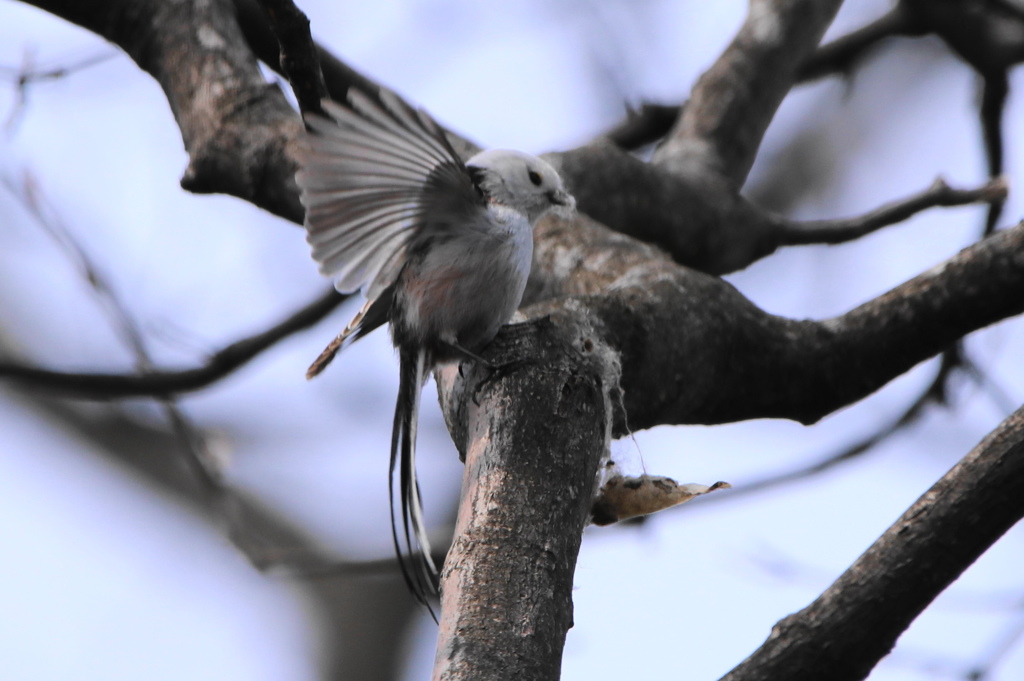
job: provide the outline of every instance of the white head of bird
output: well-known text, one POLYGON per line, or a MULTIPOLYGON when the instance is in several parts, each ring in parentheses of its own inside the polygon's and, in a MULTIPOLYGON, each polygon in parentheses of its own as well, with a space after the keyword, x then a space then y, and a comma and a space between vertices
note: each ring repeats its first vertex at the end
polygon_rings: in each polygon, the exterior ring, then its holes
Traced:
POLYGON ((524 214, 532 225, 550 209, 557 207, 570 208, 575 207, 575 201, 564 188, 561 178, 552 166, 544 160, 522 152, 502 149, 494 149, 481 152, 467 161, 467 167, 481 169, 477 183, 491 200, 508 206, 524 214))

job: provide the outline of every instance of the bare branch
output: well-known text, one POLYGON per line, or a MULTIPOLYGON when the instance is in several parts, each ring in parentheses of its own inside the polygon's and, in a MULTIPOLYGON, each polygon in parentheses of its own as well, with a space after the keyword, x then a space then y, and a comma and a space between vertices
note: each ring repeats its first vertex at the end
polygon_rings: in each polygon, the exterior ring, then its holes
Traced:
MULTIPOLYGON (((979 115, 990 178, 995 177, 1003 173, 1003 112, 1009 87, 1006 70, 985 74, 983 78, 983 90, 979 115)), ((985 223, 984 234, 989 235, 995 230, 1005 203, 1005 197, 991 203, 985 223)))
POLYGON ((151 371, 143 374, 73 373, 41 369, 17 363, 0 362, 0 379, 8 379, 30 387, 58 393, 62 396, 102 400, 138 396, 168 396, 199 390, 208 386, 242 366, 279 341, 296 332, 308 328, 325 317, 347 298, 332 289, 268 330, 233 343, 214 353, 203 366, 184 370, 151 371))
POLYGON ((884 39, 900 35, 919 35, 924 29, 913 20, 912 14, 908 13, 902 5, 897 5, 891 11, 869 24, 820 47, 800 68, 796 78, 802 83, 838 73, 848 75, 864 55, 884 39))
POLYGON ((656 151, 652 163, 674 176, 689 177, 705 173, 713 173, 738 189, 742 185, 752 165, 763 136, 779 105, 794 83, 798 69, 813 52, 841 4, 841 0, 752 0, 745 22, 732 42, 711 68, 699 79, 679 120, 665 144, 656 151))
POLYGON ((929 207, 954 206, 980 202, 998 203, 1004 199, 1007 190, 1006 181, 997 178, 976 189, 953 189, 939 179, 925 192, 855 218, 798 222, 763 211, 713 175, 687 178, 674 178, 607 142, 547 156, 567 181, 581 211, 617 231, 665 248, 676 262, 713 274, 732 272, 776 251, 780 246, 817 243, 839 243, 852 240, 883 227, 897 223, 929 207))
MULTIPOLYGON (((136 371, 143 375, 153 367, 146 341, 135 320, 123 302, 120 295, 50 205, 46 201, 33 176, 27 174, 21 190, 5 182, 12 193, 36 222, 54 241, 63 254, 71 261, 86 284, 92 289, 115 330, 136 358, 136 371)), ((168 422, 177 435, 183 458, 205 491, 213 496, 223 492, 218 473, 212 465, 202 436, 171 398, 163 397, 158 400, 168 422)))
POLYGON ((856 239, 882 228, 905 220, 918 212, 937 206, 958 206, 981 202, 993 203, 1004 201, 1008 191, 1008 184, 1005 178, 997 178, 976 189, 955 189, 948 186, 942 178, 938 178, 928 189, 904 200, 893 202, 862 216, 844 219, 806 221, 800 222, 780 218, 778 222, 778 241, 780 245, 792 245, 822 243, 835 244, 856 239))
POLYGON ((104 62, 116 56, 116 51, 108 49, 91 56, 63 65, 41 68, 36 67, 32 62, 31 55, 27 52, 23 58, 23 63, 21 67, 15 68, 0 66, 0 74, 15 82, 17 95, 15 103, 10 112, 4 125, 4 129, 10 133, 16 128, 24 113, 28 98, 29 87, 33 84, 42 81, 60 79, 76 72, 104 62))
MULTIPOLYGON (((304 113, 310 112, 322 113, 321 102, 327 95, 327 88, 310 32, 310 23, 305 14, 289 0, 259 0, 259 3, 275 34, 280 47, 278 54, 279 58, 267 63, 276 63, 289 81, 296 96, 300 109, 304 113)), ((235 1, 236 8, 248 4, 235 1)))
POLYGON ((303 215, 294 181, 294 164, 287 155, 287 146, 302 130, 301 122, 278 88, 266 83, 240 32, 230 0, 184 0, 176 3, 159 0, 25 0, 31 4, 95 32, 125 50, 137 64, 160 83, 178 123, 190 160, 181 182, 185 189, 199 193, 224 193, 242 198, 279 216, 301 224, 303 215))
POLYGON ((791 320, 764 313, 722 280, 674 265, 660 252, 581 220, 569 231, 557 220, 544 221, 538 226, 537 257, 540 272, 564 272, 570 262, 572 277, 535 277, 528 292, 535 304, 525 310, 530 317, 550 315, 568 329, 585 323, 622 354, 622 386, 631 427, 639 430, 659 424, 722 423, 761 417, 790 418, 806 424, 864 397, 967 333, 1024 311, 1024 224, 995 234, 893 290, 837 318, 824 321, 791 320), (563 296, 575 296, 571 304, 558 299, 563 296))
POLYGON ((604 393, 614 382, 616 372, 609 353, 578 335, 578 329, 540 321, 506 328, 500 343, 489 346, 488 354, 500 368, 494 373, 476 366, 463 379, 456 368, 445 369, 437 378, 443 411, 466 463, 454 541, 442 573, 442 604, 437 656, 432 678, 436 681, 503 679, 546 681, 558 678, 566 632, 572 624, 572 577, 584 527, 587 521, 600 457, 607 450, 608 420, 604 393))
MULTIPOLYGON (((247 42, 258 58, 272 69, 290 80, 297 78, 308 81, 317 79, 312 72, 312 62, 306 55, 286 72, 280 63, 281 47, 278 40, 257 0, 234 0, 239 25, 247 42)), ((332 99, 345 102, 349 88, 354 87, 376 98, 380 86, 370 79, 339 60, 319 44, 314 43, 315 54, 327 92, 332 99)), ((291 52, 300 52, 306 48, 301 45, 296 45, 287 40, 291 52)))
POLYGON ((670 131, 684 106, 674 106, 645 103, 638 109, 630 109, 627 113, 626 119, 604 134, 602 138, 625 150, 634 150, 657 141, 670 131))
POLYGON ((765 644, 721 681, 756 681, 781 678, 796 681, 827 678, 842 681, 864 679, 877 662, 891 650, 898 637, 930 602, 1024 515, 1024 407, 1013 414, 927 492, 830 587, 811 605, 777 623, 765 644))
MULTIPOLYGON (((933 380, 910 405, 899 416, 869 435, 838 451, 822 458, 816 462, 791 471, 773 474, 751 482, 739 484, 722 494, 714 496, 710 502, 706 499, 702 500, 701 507, 709 503, 761 492, 814 476, 869 452, 892 436, 917 422, 929 404, 948 405, 948 380, 955 369, 964 368, 979 385, 985 385, 989 379, 976 365, 962 355, 961 344, 955 345, 941 354, 939 368, 933 380)), ((1014 411, 1012 406, 1005 413, 1014 411)))

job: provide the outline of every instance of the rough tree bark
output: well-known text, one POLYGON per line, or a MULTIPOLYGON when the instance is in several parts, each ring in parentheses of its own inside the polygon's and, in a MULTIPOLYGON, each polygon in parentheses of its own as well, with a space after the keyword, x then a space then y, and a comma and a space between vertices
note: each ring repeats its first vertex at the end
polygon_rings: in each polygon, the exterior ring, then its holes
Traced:
MULTIPOLYGON (((807 424, 870 393, 972 331, 1024 312, 1024 225, 1003 231, 855 310, 826 321, 791 320, 767 314, 715 275, 743 267, 787 244, 835 241, 835 230, 820 224, 809 230, 760 210, 738 195, 766 128, 841 4, 840 0, 754 0, 736 38, 701 79, 652 163, 644 163, 606 140, 548 156, 568 181, 583 214, 572 220, 546 219, 538 229, 535 267, 523 312, 532 322, 503 332, 485 355, 501 368, 497 373, 446 371, 438 387, 452 435, 467 463, 456 539, 443 572, 443 609, 435 679, 556 679, 565 635, 571 624, 571 581, 596 473, 612 435, 655 425, 728 422, 761 417, 790 418, 807 424)), ((230 193, 298 223, 301 215, 286 149, 303 127, 278 90, 260 78, 253 51, 275 60, 246 5, 219 0, 26 0, 117 43, 164 88, 191 159, 181 184, 190 191, 230 193)), ((1022 425, 1019 412, 890 530, 901 537, 920 532, 921 541, 881 541, 802 617, 786 622, 764 648, 728 678, 766 678, 780 661, 806 672, 805 678, 860 678, 888 650, 899 631, 1019 516, 1019 469, 1010 488, 989 499, 979 492, 997 484, 991 473, 1019 454, 1022 425), (935 539, 966 542, 930 577, 927 588, 890 605, 887 628, 865 629, 867 639, 849 643, 860 664, 850 673, 847 656, 813 653, 846 625, 803 626, 831 615, 859 620, 877 593, 863 586, 862 574, 889 574, 870 565, 913 564, 936 550, 935 539)), ((371 82, 334 64, 327 89, 376 87, 371 82)), ((896 571, 883 585, 890 590, 919 578, 911 571, 896 571)), ((995 184, 971 194, 971 200, 996 200, 1005 189, 995 184)), ((878 227, 891 221, 860 222, 878 227)))
POLYGON ((1024 407, 1009 417, 904 513, 837 581, 809 606, 777 623, 765 644, 721 681, 765 681, 782 678, 794 681, 822 679, 822 670, 829 669, 828 678, 843 681, 866 678, 879 658, 889 653, 899 636, 922 609, 1007 530, 1024 516, 1024 407), (807 641, 828 641, 828 645, 812 646, 807 641))

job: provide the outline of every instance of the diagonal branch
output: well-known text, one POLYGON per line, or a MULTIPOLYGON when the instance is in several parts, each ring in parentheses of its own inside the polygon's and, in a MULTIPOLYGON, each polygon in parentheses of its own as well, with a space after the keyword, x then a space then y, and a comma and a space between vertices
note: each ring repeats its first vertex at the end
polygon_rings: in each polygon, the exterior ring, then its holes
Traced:
POLYGON ((278 88, 267 84, 240 31, 230 0, 23 0, 100 35, 123 49, 140 67, 155 78, 162 87, 179 126, 190 161, 181 181, 183 188, 196 193, 223 193, 239 197, 284 218, 301 224, 303 213, 294 182, 294 165, 287 155, 288 144, 302 131, 301 122, 278 88))
POLYGON ((811 605, 777 623, 765 644, 721 681, 764 681, 781 678, 791 681, 826 679, 849 681, 864 679, 877 662, 891 650, 899 636, 930 602, 1024 515, 1024 407, 1013 414, 930 489, 811 605))
POLYGON ((923 29, 902 5, 898 5, 886 14, 871 23, 822 46, 800 68, 797 76, 799 81, 806 82, 837 73, 848 75, 859 61, 873 48, 884 39, 900 35, 919 35, 923 29))
POLYGON ((711 68, 700 77, 672 133, 654 155, 652 162, 670 174, 684 178, 711 172, 736 188, 742 186, 754 160, 764 134, 778 107, 795 82, 798 69, 813 52, 841 4, 841 0, 752 0, 745 20, 737 35, 711 68))
POLYGON ((169 396, 202 389, 223 378, 291 334, 306 329, 323 319, 347 298, 332 289, 268 330, 235 342, 214 353, 203 366, 191 369, 155 371, 140 374, 74 373, 48 370, 11 362, 0 362, 0 379, 7 379, 30 387, 53 392, 69 397, 106 400, 137 396, 169 396))
POLYGON ((606 140, 546 157, 557 167, 575 196, 581 211, 615 230, 666 249, 676 262, 716 275, 739 270, 785 246, 818 243, 839 243, 855 239, 889 225, 895 224, 927 208, 985 202, 995 205, 1004 200, 1007 190, 1006 181, 997 178, 975 189, 954 189, 938 179, 928 190, 855 218, 798 222, 764 211, 713 176, 674 178, 655 166, 647 164, 606 140))

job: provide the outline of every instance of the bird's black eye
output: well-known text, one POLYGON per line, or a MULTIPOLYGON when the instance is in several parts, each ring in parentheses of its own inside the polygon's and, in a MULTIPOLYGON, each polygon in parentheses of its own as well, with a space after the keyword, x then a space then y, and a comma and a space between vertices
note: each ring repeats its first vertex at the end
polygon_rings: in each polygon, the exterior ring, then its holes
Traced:
POLYGON ((528 173, 529 180, 533 183, 532 184, 539 187, 542 183, 542 176, 534 170, 529 170, 528 173))

